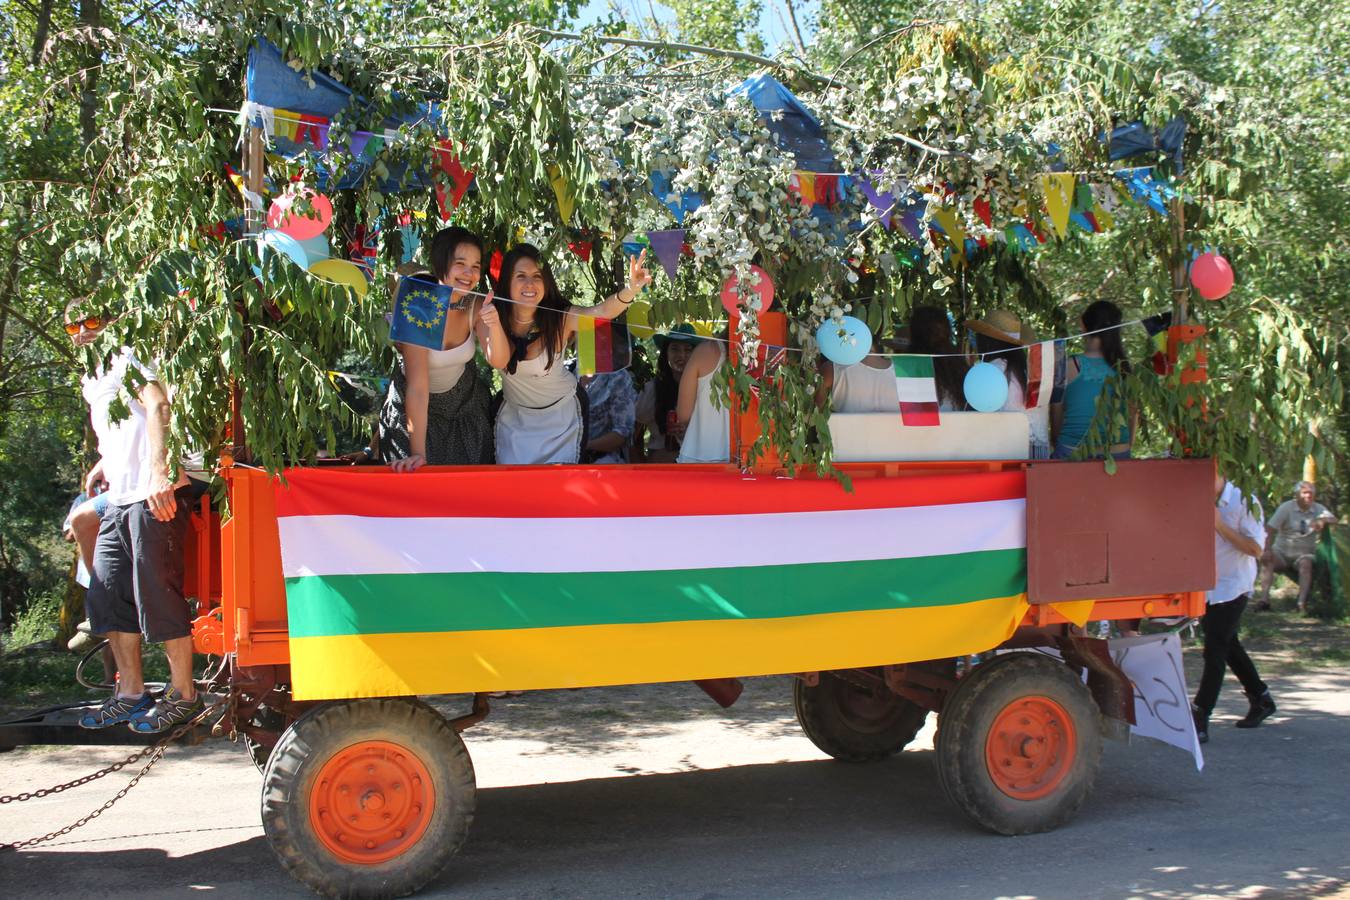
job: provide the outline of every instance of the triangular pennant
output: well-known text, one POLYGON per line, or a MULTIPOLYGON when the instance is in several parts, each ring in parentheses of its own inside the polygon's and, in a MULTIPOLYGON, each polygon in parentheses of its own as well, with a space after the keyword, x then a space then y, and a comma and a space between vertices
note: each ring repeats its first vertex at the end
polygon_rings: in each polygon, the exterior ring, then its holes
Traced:
POLYGON ((833 209, 837 204, 840 198, 840 176, 831 174, 816 174, 814 178, 815 198, 817 203, 823 205, 828 209, 833 209))
POLYGON ((473 180, 474 173, 463 168, 457 155, 452 140, 443 139, 436 151, 438 166, 448 180, 448 185, 437 182, 436 193, 440 217, 448 220, 460 203, 473 180))
POLYGON ((547 170, 551 185, 556 197, 559 212, 561 219, 564 224, 570 223, 575 207, 575 197, 572 187, 556 164, 549 164, 547 170))
POLYGON ((686 234, 685 229, 670 229, 666 230, 650 231, 646 233, 648 243, 654 254, 669 278, 673 280, 676 276, 682 249, 686 234))
POLYGON ((864 196, 876 211, 884 229, 890 230, 892 214, 896 204, 895 197, 891 192, 879 191, 873 183, 865 177, 859 177, 859 186, 864 196))
POLYGON ((1047 212, 1058 236, 1063 239, 1067 234, 1074 190, 1075 176, 1070 173, 1050 173, 1040 175, 1041 184, 1047 212))
POLYGON ((974 211, 986 227, 992 228, 992 209, 990 201, 984 197, 975 198, 974 205, 974 211))
POLYGON ((577 241, 568 243, 569 250, 575 255, 584 261, 589 262, 592 255, 593 245, 591 241, 577 241))
POLYGON ((808 172, 800 171, 792 175, 789 182, 789 192, 796 196, 800 203, 808 209, 816 204, 816 174, 808 172))
POLYGON ((932 213, 933 220, 937 223, 940 231, 946 235, 953 248, 964 254, 965 236, 965 230, 963 224, 954 209, 947 207, 934 207, 932 213))

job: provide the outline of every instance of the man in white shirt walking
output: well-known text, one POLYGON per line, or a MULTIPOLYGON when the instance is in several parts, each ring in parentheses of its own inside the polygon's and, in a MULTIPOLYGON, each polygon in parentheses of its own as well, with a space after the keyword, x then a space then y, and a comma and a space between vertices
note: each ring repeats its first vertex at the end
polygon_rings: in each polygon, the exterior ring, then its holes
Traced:
MULTIPOLYGON (((134 731, 147 734, 164 731, 196 715, 203 708, 193 683, 191 623, 183 591, 184 551, 189 515, 187 475, 171 480, 166 445, 170 413, 168 398, 154 371, 123 347, 109 364, 81 383, 99 445, 100 459, 86 479, 90 493, 104 485, 108 503, 100 523, 93 554, 92 580, 85 603, 93 633, 106 635, 116 660, 119 677, 118 689, 101 706, 86 713, 78 723, 85 728, 102 728, 124 723, 134 731), (141 637, 151 643, 162 643, 170 664, 172 687, 156 700, 146 691, 142 676, 141 637), (114 404, 125 406, 123 418, 114 415, 114 404), (127 401, 122 395, 129 381, 134 386, 127 401)), ((77 347, 89 346, 97 340, 107 320, 100 315, 74 316, 68 311, 66 329, 77 347)))
POLYGON ((1250 703, 1249 713, 1236 724, 1240 728, 1254 728, 1276 711, 1275 703, 1238 637, 1240 620, 1255 582, 1264 533, 1261 511, 1254 498, 1248 501, 1235 486, 1216 471, 1215 480, 1216 501, 1215 526, 1216 585, 1207 594, 1207 609, 1201 623, 1204 639, 1204 668, 1193 706, 1193 714, 1200 743, 1208 742, 1208 721, 1217 700, 1226 668, 1231 668, 1244 688, 1250 703))

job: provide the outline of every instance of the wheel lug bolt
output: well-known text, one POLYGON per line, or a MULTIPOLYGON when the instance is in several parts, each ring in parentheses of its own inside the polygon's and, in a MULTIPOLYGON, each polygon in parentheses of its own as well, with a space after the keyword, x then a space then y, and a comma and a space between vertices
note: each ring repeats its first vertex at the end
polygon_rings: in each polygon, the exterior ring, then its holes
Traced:
POLYGON ((401 839, 404 835, 404 831, 400 829, 394 831, 394 835, 396 839, 401 839))
POLYGON ((372 765, 367 765, 367 773, 373 775, 377 769, 372 765))
POLYGON ((350 792, 350 787, 345 784, 339 787, 339 793, 346 795, 350 792))
POLYGON ((355 815, 351 815, 349 818, 351 822, 357 822, 359 817, 355 815))
POLYGON ((367 849, 374 849, 376 845, 374 841, 367 841, 366 844, 367 849))

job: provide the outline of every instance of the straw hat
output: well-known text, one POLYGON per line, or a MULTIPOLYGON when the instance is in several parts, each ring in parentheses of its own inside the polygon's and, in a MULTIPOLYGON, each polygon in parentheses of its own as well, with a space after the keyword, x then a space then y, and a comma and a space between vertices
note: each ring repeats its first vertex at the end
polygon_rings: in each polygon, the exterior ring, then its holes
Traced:
POLYGON ((1034 342, 1034 335, 1015 314, 1007 310, 998 309, 990 312, 982 319, 966 320, 966 327, 980 334, 997 340, 1016 345, 1026 345, 1034 342))
POLYGON ((680 323, 672 328, 667 334, 657 334, 652 338, 660 350, 664 350, 665 346, 672 341, 695 344, 699 343, 703 339, 697 334, 693 325, 688 323, 680 323))

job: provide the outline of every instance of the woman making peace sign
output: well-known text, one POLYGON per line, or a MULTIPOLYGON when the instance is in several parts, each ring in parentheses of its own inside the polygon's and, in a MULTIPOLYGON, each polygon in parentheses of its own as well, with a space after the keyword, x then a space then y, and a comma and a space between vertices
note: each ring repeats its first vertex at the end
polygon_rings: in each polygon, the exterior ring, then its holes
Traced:
POLYGON ((503 309, 506 333, 511 345, 510 358, 503 373, 503 400, 494 424, 498 464, 578 463, 585 432, 583 409, 576 377, 563 366, 562 354, 577 329, 578 315, 612 319, 622 314, 652 278, 645 266, 645 251, 630 263, 629 285, 594 307, 570 305, 562 296, 548 266, 534 245, 520 244, 508 252, 503 260, 497 294, 510 301, 503 309))

